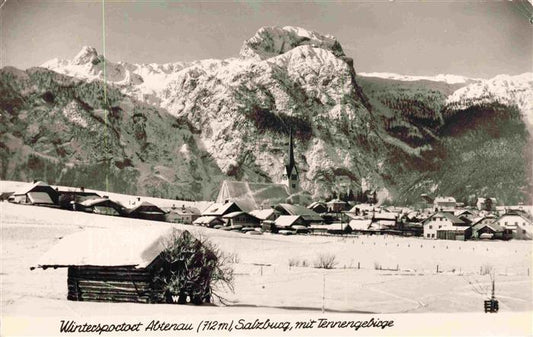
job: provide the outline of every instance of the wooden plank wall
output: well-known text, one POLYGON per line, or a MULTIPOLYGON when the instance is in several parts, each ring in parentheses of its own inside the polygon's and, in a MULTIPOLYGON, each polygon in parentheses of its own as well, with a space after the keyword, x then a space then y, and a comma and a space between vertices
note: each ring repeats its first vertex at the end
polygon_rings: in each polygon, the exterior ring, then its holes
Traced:
POLYGON ((162 296, 153 286, 152 281, 152 275, 145 269, 136 269, 132 267, 68 267, 68 295, 66 299, 76 301, 100 301, 123 302, 132 302, 149 303, 162 296))

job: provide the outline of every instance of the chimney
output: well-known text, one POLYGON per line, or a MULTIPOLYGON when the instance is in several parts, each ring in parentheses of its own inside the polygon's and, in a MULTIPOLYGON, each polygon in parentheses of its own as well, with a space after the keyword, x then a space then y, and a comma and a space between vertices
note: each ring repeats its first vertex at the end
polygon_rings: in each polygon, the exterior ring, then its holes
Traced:
POLYGON ((109 196, 108 195, 104 195, 103 198, 108 199, 109 199, 109 196))
POLYGON ((82 185, 80 188, 81 193, 82 192, 86 191, 85 190, 85 189, 82 185))
POLYGON ((137 201, 140 201, 142 199, 139 197, 137 197, 137 201))

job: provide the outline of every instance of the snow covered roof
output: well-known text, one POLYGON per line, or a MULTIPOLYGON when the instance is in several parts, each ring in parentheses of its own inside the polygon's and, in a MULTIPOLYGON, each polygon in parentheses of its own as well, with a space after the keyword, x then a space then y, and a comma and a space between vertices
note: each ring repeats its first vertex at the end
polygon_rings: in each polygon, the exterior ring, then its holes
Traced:
POLYGON ((445 203, 456 203, 456 199, 452 197, 436 197, 434 200, 434 204, 445 203))
POLYGON ((86 207, 91 207, 96 205, 100 205, 104 204, 109 205, 113 204, 120 207, 122 206, 118 203, 113 201, 108 198, 96 198, 94 199, 89 199, 82 202, 80 204, 86 207))
POLYGON ((334 199, 327 202, 328 205, 332 205, 339 204, 345 205, 348 203, 344 201, 339 199, 334 199))
POLYGON ((356 212, 356 209, 358 209, 362 211, 364 210, 371 211, 375 209, 376 208, 375 205, 370 204, 366 203, 362 204, 358 204, 352 207, 349 211, 349 212, 354 213, 356 212))
POLYGON ((371 224, 371 219, 354 219, 349 222, 350 227, 354 230, 367 230, 371 224))
POLYGON ((396 220, 398 214, 394 213, 386 212, 377 212, 373 214, 374 219, 377 220, 396 220))
POLYGON ((139 204, 132 208, 127 210, 128 213, 140 212, 144 213, 159 214, 165 214, 165 213, 162 209, 155 205, 149 202, 145 201, 144 201, 140 204, 139 204))
POLYGON ((216 220, 223 221, 216 216, 202 216, 193 221, 193 224, 209 224, 216 220))
POLYGON ((228 213, 224 215, 223 214, 223 218, 234 218, 241 215, 246 214, 248 213, 241 211, 237 211, 235 212, 228 213))
POLYGON ((276 205, 275 209, 287 215, 298 215, 302 217, 306 221, 315 221, 322 222, 323 218, 317 213, 312 210, 307 208, 303 206, 290 204, 281 203, 276 205))
POLYGON ((234 202, 221 203, 217 202, 209 206, 202 214, 205 215, 216 215, 221 216, 227 213, 230 208, 232 208, 242 210, 240 206, 234 202))
POLYGON ((275 210, 271 208, 267 208, 269 209, 255 210, 251 211, 250 214, 261 220, 265 220, 271 216, 275 213, 275 210))
POLYGON ((278 227, 289 227, 295 223, 300 217, 301 216, 295 215, 282 215, 275 220, 275 225, 278 227))
POLYGON ((58 193, 51 186, 41 181, 38 181, 33 183, 29 183, 20 188, 13 193, 13 195, 22 195, 26 194, 31 191, 37 190, 40 191, 45 191, 43 190, 49 191, 53 191, 53 193, 58 193))
POLYGON ((454 225, 465 225, 465 223, 464 221, 449 213, 445 212, 437 212, 439 213, 435 213, 429 217, 425 220, 424 219, 424 223, 428 221, 433 218, 438 217, 442 217, 446 218, 451 221, 454 225))
POLYGON ((165 209, 163 209, 169 212, 178 214, 183 215, 198 215, 201 213, 197 208, 193 207, 186 206, 182 205, 182 207, 173 207, 165 209))
POLYGON ((134 266, 138 268, 143 268, 147 266, 162 252, 173 235, 180 234, 184 232, 168 226, 152 226, 145 228, 125 229, 107 229, 93 228, 85 230, 66 236, 62 239, 39 259, 35 265, 38 267, 99 266, 134 266))
POLYGON ((222 203, 226 201, 231 201, 235 202, 240 206, 242 210, 249 212, 258 209, 271 206, 281 202, 285 202, 289 196, 286 185, 282 184, 264 183, 257 183, 242 181, 233 181, 225 180, 222 184, 217 199, 217 203, 222 203))

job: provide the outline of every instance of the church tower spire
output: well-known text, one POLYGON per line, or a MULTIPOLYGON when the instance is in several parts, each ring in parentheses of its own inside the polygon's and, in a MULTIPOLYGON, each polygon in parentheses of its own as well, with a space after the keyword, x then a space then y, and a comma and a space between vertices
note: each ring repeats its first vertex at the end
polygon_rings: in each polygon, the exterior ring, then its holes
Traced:
POLYGON ((297 167, 295 162, 294 155, 294 144, 293 137, 292 128, 290 129, 289 144, 289 149, 288 158, 285 166, 286 172, 284 175, 284 183, 287 185, 289 194, 295 194, 299 189, 299 175, 297 167))

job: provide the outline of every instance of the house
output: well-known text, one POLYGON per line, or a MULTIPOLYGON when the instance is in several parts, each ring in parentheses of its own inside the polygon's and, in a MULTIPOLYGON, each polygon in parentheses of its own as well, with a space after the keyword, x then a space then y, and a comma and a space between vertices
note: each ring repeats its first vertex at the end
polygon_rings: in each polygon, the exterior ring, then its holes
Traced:
POLYGON ((508 212, 495 220, 500 226, 511 231, 513 238, 518 239, 531 239, 533 230, 533 225, 531 220, 527 218, 520 214, 512 212, 508 212))
POLYGON ((441 196, 434 198, 433 206, 436 211, 452 212, 452 214, 455 210, 456 206, 457 203, 455 198, 451 197, 439 197, 441 196))
POLYGON ((59 204, 61 208, 68 209, 73 209, 74 204, 78 204, 84 201, 92 199, 98 199, 103 198, 98 193, 85 190, 84 186, 79 188, 72 187, 56 186, 56 190, 59 194, 59 204))
POLYGON ((90 199, 86 200, 80 203, 74 203, 74 209, 78 210, 92 213, 105 215, 120 216, 126 216, 127 213, 124 207, 120 204, 109 199, 110 198, 104 197, 106 198, 90 199))
POLYGON ((317 201, 319 202, 314 202, 307 206, 307 208, 308 208, 319 214, 325 213, 328 211, 328 207, 325 203, 321 202, 317 201))
POLYGON ((464 221, 447 212, 437 212, 422 222, 423 226, 423 237, 429 239, 465 240, 471 237, 471 233, 470 226, 466 225, 464 221))
POLYGON ((368 232, 370 226, 372 222, 372 220, 370 219, 366 219, 361 216, 358 216, 350 220, 349 224, 353 231, 356 232, 364 233, 368 232))
POLYGON ((323 219, 320 215, 313 211, 303 206, 298 205, 288 204, 281 203, 275 206, 275 210, 279 212, 282 215, 296 215, 300 216, 307 225, 310 225, 314 223, 323 223, 323 219))
POLYGON ((165 213, 162 209, 155 205, 146 201, 144 201, 136 206, 130 209, 126 209, 125 212, 128 217, 148 220, 161 221, 165 221, 166 219, 165 213))
POLYGON ((59 193, 49 185, 41 181, 37 181, 29 184, 16 191, 9 197, 8 201, 15 203, 24 204, 29 204, 51 206, 57 205, 59 200, 59 193))
POLYGON ((274 224, 278 232, 282 230, 291 230, 296 232, 294 233, 308 233, 307 225, 305 221, 303 220, 301 216, 287 215, 281 215, 275 220, 274 224))
POLYGON ((169 222, 185 224, 192 224, 196 219, 200 217, 200 212, 197 208, 193 207, 186 207, 184 204, 180 207, 176 207, 174 206, 170 208, 165 210, 166 212, 166 221, 169 222))
POLYGON ((273 221, 280 215, 272 208, 266 208, 268 209, 263 209, 255 210, 251 211, 250 214, 255 217, 262 221, 270 220, 273 221))
POLYGON ((201 215, 204 216, 216 216, 221 217, 226 214, 233 212, 242 211, 241 207, 236 203, 235 202, 231 202, 226 202, 218 203, 214 203, 204 210, 201 215))
POLYGON ((371 228, 378 230, 387 229, 392 229, 396 226, 398 214, 394 213, 383 211, 380 210, 379 212, 375 212, 371 213, 372 215, 372 223, 371 228))
POLYGON ((347 223, 334 223, 332 224, 313 224, 309 226, 309 230, 314 234, 337 234, 335 235, 342 234, 348 234, 352 233, 353 230, 351 226, 347 223))
POLYGON ((371 213, 376 211, 376 206, 371 204, 365 203, 361 204, 358 204, 352 207, 347 213, 349 213, 353 214, 357 216, 362 215, 367 215, 371 213))
POLYGON ((193 221, 194 226, 195 225, 212 228, 221 227, 225 225, 225 223, 220 217, 214 216, 202 216, 193 221))
POLYGON ((334 199, 326 203, 327 204, 328 212, 337 213, 339 213, 348 210, 348 203, 339 199, 334 199))
POLYGON ((260 220, 253 216, 248 213, 241 211, 237 211, 235 212, 228 213, 222 216, 222 217, 226 224, 228 226, 236 228, 240 225, 240 228, 259 227, 260 225, 260 220))
POLYGON ((189 295, 194 302, 209 301, 210 293, 202 294, 201 299, 194 299, 198 294, 189 293, 187 288, 174 289, 172 293, 164 287, 160 277, 162 270, 176 270, 177 266, 164 257, 164 252, 170 239, 178 238, 182 242, 192 242, 195 254, 199 254, 208 261, 216 260, 216 256, 195 240, 189 232, 165 227, 138 228, 131 230, 106 229, 94 228, 78 232, 63 238, 50 250, 41 257, 32 269, 39 268, 68 268, 67 285, 68 290, 67 299, 74 301, 133 302, 146 303, 176 303, 177 294, 189 295))
POLYGON ((472 228, 472 239, 508 239, 512 238, 512 232, 509 230, 504 228, 494 221, 489 223, 478 221, 477 223, 472 225, 471 230, 472 228))

